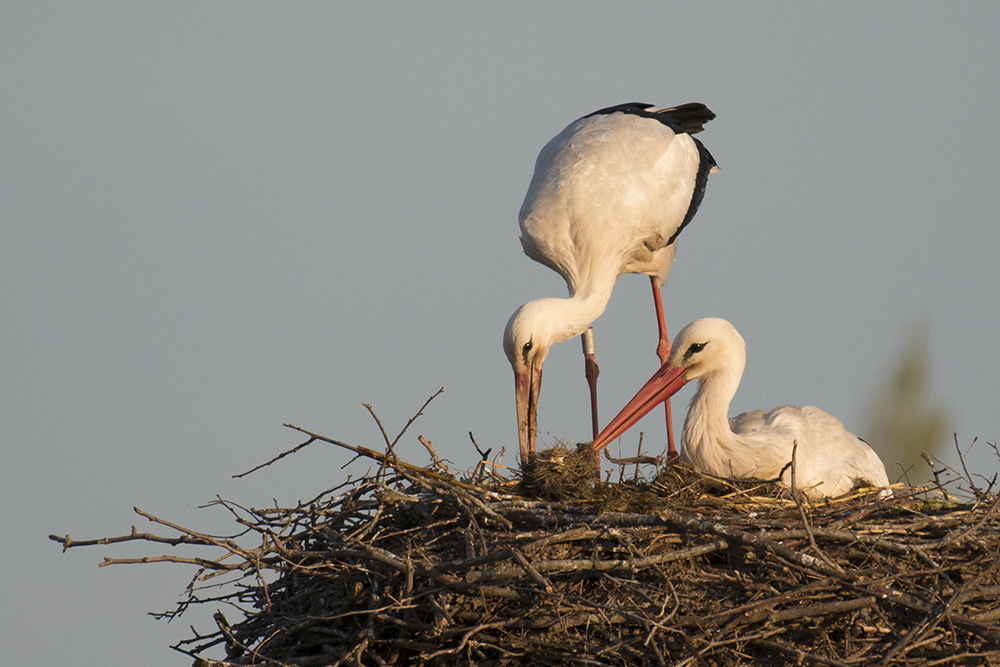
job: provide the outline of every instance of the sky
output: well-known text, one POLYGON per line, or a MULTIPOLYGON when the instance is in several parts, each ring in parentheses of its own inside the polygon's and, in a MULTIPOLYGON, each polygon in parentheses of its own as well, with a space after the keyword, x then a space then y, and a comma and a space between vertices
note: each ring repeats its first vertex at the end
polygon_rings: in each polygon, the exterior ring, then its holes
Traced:
MULTIPOLYGON (((664 106, 701 101, 718 114, 700 137, 719 163, 694 222, 684 230, 664 301, 670 331, 702 316, 732 320, 748 343, 748 367, 730 414, 784 404, 819 405, 857 433, 913 322, 926 321, 931 337, 931 399, 946 406, 962 448, 979 439, 969 458, 972 470, 989 476, 1000 468, 990 447, 1000 437, 1000 265, 997 261, 1000 157, 1000 5, 988 2, 692 3, 429 3, 61 2, 0 4, 0 378, 0 531, 0 645, 9 664, 189 665, 190 659, 167 648, 195 628, 211 632, 214 607, 196 610, 169 624, 145 614, 173 608, 194 570, 177 564, 97 567, 103 557, 159 556, 171 549, 128 544, 61 551, 48 534, 95 538, 153 529, 132 507, 205 533, 231 531, 228 514, 205 506, 218 495, 248 505, 295 504, 368 469, 343 451, 316 444, 247 478, 231 478, 302 442, 286 421, 355 445, 380 448, 381 434, 362 402, 369 403, 393 435, 441 385, 446 387, 396 447, 410 462, 426 463, 421 434, 457 469, 475 464, 469 434, 513 465, 517 442, 512 373, 500 345, 504 324, 520 303, 566 292, 561 278, 522 254, 516 218, 540 147, 574 119, 607 105, 635 101, 664 106)), ((626 275, 596 325, 602 422, 610 419, 656 368, 657 334, 647 278, 626 275)), ((579 342, 557 344, 547 359, 539 413, 540 445, 589 439, 589 405, 579 342)), ((659 412, 642 422, 648 448, 665 438, 659 412)), ((677 399, 677 434, 690 389, 677 399)))

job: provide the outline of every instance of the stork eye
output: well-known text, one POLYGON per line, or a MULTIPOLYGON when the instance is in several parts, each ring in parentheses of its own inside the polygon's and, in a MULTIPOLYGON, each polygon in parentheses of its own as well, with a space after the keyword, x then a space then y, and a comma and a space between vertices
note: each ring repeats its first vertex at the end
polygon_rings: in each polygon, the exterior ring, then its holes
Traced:
POLYGON ((529 341, 524 344, 524 345, 522 349, 522 352, 525 358, 532 348, 532 343, 533 342, 529 341))
POLYGON ((705 347, 707 343, 695 343, 689 346, 687 355, 696 354, 701 352, 705 347))

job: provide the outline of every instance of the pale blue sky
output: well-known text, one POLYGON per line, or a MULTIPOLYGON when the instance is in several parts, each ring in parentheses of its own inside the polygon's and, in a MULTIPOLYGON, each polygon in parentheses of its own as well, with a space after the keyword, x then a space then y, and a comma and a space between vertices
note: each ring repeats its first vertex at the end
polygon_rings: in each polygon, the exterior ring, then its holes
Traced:
MULTIPOLYGON (((448 385, 398 448, 410 460, 425 461, 419 433, 459 467, 474 462, 468 431, 486 448, 517 450, 512 375, 500 345, 504 323, 521 302, 566 293, 557 275, 521 254, 516 217, 540 146, 575 118, 610 104, 706 102, 718 115, 701 137, 720 165, 695 221, 684 232, 664 303, 672 332, 699 316, 731 319, 749 343, 748 369, 732 413, 786 403, 819 405, 856 430, 913 317, 931 322, 933 397, 948 404, 962 444, 1000 436, 999 266, 1000 6, 994 3, 556 3, 430 4, 13 2, 0 5, 0 304, 0 410, 2 527, 0 633, 5 665, 188 665, 166 646, 186 636, 189 623, 210 630, 212 607, 168 625, 143 615, 170 607, 193 572, 177 565, 96 568, 103 556, 157 555, 169 549, 121 547, 61 552, 49 532, 90 539, 150 527, 130 510, 135 506, 194 528, 223 532, 230 524, 224 513, 195 509, 218 494, 246 504, 293 503, 343 481, 345 453, 316 446, 242 481, 229 478, 300 442, 286 421, 356 444, 377 448, 381 437, 361 401, 372 403, 389 430, 398 430, 437 387, 448 385)), ((610 418, 656 367, 656 334, 647 279, 626 276, 596 325, 603 422, 610 418)), ((540 409, 541 443, 588 437, 587 397, 579 342, 569 340, 549 355, 540 409)), ((991 474, 1000 466, 985 446, 974 457, 974 469, 991 474)), ((643 423, 649 443, 664 438, 658 416, 643 423)))

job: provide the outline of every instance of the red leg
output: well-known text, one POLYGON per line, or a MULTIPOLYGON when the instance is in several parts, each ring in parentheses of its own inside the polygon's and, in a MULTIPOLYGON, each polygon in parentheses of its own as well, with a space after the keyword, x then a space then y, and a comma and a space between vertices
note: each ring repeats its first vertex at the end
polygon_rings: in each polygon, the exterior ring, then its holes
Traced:
MULTIPOLYGON (((671 348, 665 322, 660 285, 656 277, 650 276, 659 331, 659 342, 657 348, 657 352, 661 365, 665 363, 669 357, 671 348)), ((675 447, 673 429, 671 405, 669 398, 664 404, 666 418, 667 440, 667 456, 668 462, 672 463, 678 460, 679 456, 675 447)))
POLYGON ((599 369, 595 355, 595 344, 592 328, 589 327, 581 336, 585 360, 585 373, 590 389, 592 420, 593 437, 595 440, 599 432, 598 419, 597 388, 597 381, 599 373, 599 369))

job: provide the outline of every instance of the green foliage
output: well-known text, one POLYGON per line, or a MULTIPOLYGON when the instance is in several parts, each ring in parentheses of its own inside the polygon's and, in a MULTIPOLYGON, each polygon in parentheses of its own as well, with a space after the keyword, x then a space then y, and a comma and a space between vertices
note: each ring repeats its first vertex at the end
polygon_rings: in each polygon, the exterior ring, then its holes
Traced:
POLYGON ((907 477, 911 484, 919 484, 929 480, 931 472, 921 456, 923 451, 934 457, 945 445, 949 430, 947 408, 942 404, 934 402, 930 395, 930 340, 929 329, 926 320, 910 324, 902 347, 886 378, 869 404, 866 437, 886 465, 890 481, 894 481, 905 470, 909 470, 907 477))

